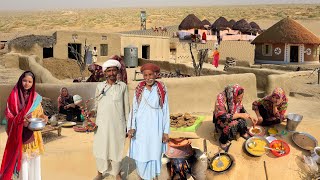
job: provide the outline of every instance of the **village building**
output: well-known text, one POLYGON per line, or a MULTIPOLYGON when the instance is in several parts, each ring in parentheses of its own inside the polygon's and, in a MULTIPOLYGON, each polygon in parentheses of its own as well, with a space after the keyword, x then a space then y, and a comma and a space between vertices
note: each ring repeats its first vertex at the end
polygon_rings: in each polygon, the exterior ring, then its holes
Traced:
POLYGON ((223 17, 219 17, 212 25, 211 27, 213 34, 220 38, 221 41, 251 41, 258 36, 261 31, 260 27, 254 22, 248 23, 246 20, 242 19, 238 21, 233 20, 233 19, 229 21, 225 18, 223 17), (250 25, 252 24, 253 26, 250 25))
POLYGON ((88 64, 93 63, 91 62, 92 56, 91 52, 95 46, 98 52, 97 55, 98 62, 107 60, 107 58, 114 54, 123 55, 125 47, 130 46, 137 47, 138 58, 161 60, 169 59, 170 50, 169 45, 169 38, 160 36, 144 36, 133 34, 107 33, 84 32, 70 31, 57 31, 51 36, 33 35, 29 35, 16 38, 10 41, 9 46, 9 51, 30 55, 36 55, 42 59, 51 57, 61 59, 76 59, 76 56, 84 56, 85 45, 89 47, 87 55, 87 59, 89 60, 88 64))
POLYGON ((320 39, 315 35, 303 26, 291 18, 287 17, 272 26, 252 41, 255 46, 255 63, 276 64, 299 63, 319 63, 319 51, 320 39))

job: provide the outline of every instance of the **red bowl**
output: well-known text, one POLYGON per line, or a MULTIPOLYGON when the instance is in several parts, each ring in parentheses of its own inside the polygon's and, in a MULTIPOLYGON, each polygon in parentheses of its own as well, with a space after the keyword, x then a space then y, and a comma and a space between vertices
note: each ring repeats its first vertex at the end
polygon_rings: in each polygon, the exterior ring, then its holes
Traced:
POLYGON ((277 157, 281 157, 286 155, 289 154, 290 150, 290 148, 288 144, 284 141, 280 140, 275 140, 273 141, 269 144, 270 149, 271 148, 275 148, 273 149, 277 148, 274 146, 280 146, 281 148, 281 142, 282 144, 282 145, 284 148, 285 153, 284 154, 280 154, 280 152, 274 150, 270 150, 274 156, 275 155, 277 157))

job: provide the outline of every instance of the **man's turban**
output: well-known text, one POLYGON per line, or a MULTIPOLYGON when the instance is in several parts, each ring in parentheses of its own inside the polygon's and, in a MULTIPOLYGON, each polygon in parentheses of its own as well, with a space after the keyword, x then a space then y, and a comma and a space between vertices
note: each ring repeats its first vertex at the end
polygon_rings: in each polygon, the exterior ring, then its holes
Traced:
POLYGON ((104 62, 102 66, 104 72, 107 68, 112 67, 117 67, 119 70, 121 68, 121 64, 116 60, 110 59, 111 60, 106 60, 108 61, 104 62))
POLYGON ((142 66, 140 70, 142 72, 145 70, 151 70, 151 71, 159 73, 160 71, 160 67, 152 63, 147 63, 143 65, 142 66))

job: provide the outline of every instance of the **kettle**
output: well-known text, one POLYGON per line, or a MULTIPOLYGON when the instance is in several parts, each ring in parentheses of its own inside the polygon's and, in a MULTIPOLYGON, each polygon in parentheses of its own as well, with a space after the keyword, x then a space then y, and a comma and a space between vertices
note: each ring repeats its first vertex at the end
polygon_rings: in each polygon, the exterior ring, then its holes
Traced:
POLYGON ((55 115, 52 115, 50 119, 49 120, 49 121, 52 126, 56 126, 58 124, 57 117, 56 118, 57 114, 53 114, 55 115))
POLYGON ((311 154, 312 159, 319 164, 320 164, 320 147, 315 147, 312 153, 311 154))

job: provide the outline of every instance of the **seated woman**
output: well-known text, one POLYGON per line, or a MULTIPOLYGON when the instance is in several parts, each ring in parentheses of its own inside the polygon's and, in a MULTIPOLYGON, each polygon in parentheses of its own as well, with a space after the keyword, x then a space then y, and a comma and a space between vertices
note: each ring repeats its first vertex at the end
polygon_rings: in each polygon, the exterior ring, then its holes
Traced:
POLYGON ((81 121, 81 112, 80 107, 75 104, 73 98, 68 92, 68 91, 66 87, 62 87, 60 91, 60 95, 58 98, 58 105, 59 113, 67 115, 67 121, 71 121, 72 120, 74 115, 78 116, 77 117, 77 121, 81 121))
POLYGON ((256 120, 249 115, 244 108, 242 104, 242 100, 244 93, 244 89, 237 84, 231 85, 226 86, 224 91, 218 94, 215 106, 214 114, 213 118, 216 128, 222 129, 222 133, 219 139, 222 148, 225 149, 230 144, 230 140, 236 139, 236 134, 239 133, 245 139, 249 138, 249 135, 247 133, 247 124, 246 120, 251 120, 255 124, 256 120))
POLYGON ((276 124, 278 124, 285 119, 285 114, 288 104, 288 100, 282 88, 276 88, 271 95, 269 95, 252 103, 252 108, 255 112, 257 116, 258 119, 257 124, 262 124, 260 125, 266 126, 276 124))

